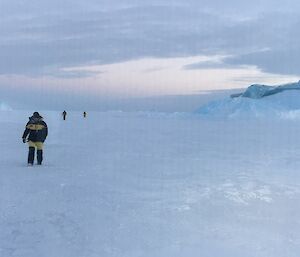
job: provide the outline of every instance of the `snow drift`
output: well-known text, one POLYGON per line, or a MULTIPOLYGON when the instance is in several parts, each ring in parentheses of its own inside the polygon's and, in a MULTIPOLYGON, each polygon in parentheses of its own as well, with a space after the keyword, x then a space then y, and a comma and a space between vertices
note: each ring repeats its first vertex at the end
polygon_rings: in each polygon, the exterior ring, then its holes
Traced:
POLYGON ((254 85, 250 85, 244 93, 232 95, 231 97, 211 102, 201 107, 197 112, 201 114, 212 116, 235 117, 249 116, 258 117, 282 117, 291 118, 300 117, 300 81, 298 82, 278 86, 254 85))

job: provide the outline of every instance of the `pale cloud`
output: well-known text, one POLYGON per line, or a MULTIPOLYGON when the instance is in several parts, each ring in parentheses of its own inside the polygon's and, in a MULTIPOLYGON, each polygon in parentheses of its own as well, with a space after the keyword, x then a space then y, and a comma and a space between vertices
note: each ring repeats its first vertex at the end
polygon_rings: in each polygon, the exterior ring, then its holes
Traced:
POLYGON ((223 65, 254 65, 267 72, 299 75, 297 70, 285 68, 289 65, 289 57, 294 56, 293 65, 299 65, 300 56, 298 49, 300 39, 298 35, 300 4, 297 0, 288 0, 283 2, 267 0, 263 1, 256 0, 252 1, 190 0, 183 1, 151 0, 147 1, 127 0, 103 0, 71 1, 47 0, 17 1, 2 0, 0 7, 0 74, 24 74, 34 76, 46 75, 57 76, 65 76, 60 72, 63 67, 70 66, 81 66, 93 64, 108 64, 150 57, 157 58, 165 58, 184 57, 204 55, 228 55, 236 57, 223 65), (270 48, 266 62, 263 57, 254 58, 252 54, 263 48, 270 48), (281 55, 282 62, 278 61, 277 55, 281 55))
POLYGON ((36 100, 37 96, 54 104, 63 103, 65 99, 74 99, 78 96, 78 103, 86 97, 86 102, 93 97, 104 98, 141 97, 155 95, 195 94, 200 91, 207 90, 244 87, 254 83, 276 84, 299 80, 300 53, 299 49, 300 39, 298 31, 300 23, 300 2, 296 0, 277 1, 269 0, 242 1, 238 0, 149 0, 145 1, 135 0, 89 0, 85 1, 73 0, 33 0, 29 1, 19 0, 0 0, 0 92, 2 96, 21 101, 26 98, 36 101, 36 105, 41 104, 43 100, 36 100))
POLYGON ((227 57, 225 56, 197 56, 186 58, 166 58, 162 59, 152 58, 142 59, 113 64, 63 68, 63 73, 84 73, 93 74, 92 76, 77 78, 58 78, 52 77, 34 78, 23 76, 0 76, 0 84, 8 85, 17 91, 30 89, 34 91, 44 91, 48 93, 75 93, 81 95, 90 95, 102 97, 107 97, 112 96, 116 98, 133 97, 140 97, 160 95, 174 95, 195 94, 208 89, 212 90, 245 87, 253 83, 275 84, 298 80, 296 76, 284 76, 264 72, 254 66, 237 66, 229 68, 193 69, 186 69, 183 67, 196 63, 201 63, 214 62, 219 63, 227 57))

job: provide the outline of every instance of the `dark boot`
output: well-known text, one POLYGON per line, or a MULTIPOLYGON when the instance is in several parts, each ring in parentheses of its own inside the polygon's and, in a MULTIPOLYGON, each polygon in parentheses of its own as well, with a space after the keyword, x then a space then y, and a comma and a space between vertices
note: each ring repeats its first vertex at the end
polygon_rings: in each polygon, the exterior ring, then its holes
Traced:
POLYGON ((43 150, 37 150, 37 164, 40 165, 42 164, 43 158, 43 150))
POLYGON ((29 147, 28 158, 28 164, 29 164, 33 165, 34 161, 35 149, 34 147, 29 147))

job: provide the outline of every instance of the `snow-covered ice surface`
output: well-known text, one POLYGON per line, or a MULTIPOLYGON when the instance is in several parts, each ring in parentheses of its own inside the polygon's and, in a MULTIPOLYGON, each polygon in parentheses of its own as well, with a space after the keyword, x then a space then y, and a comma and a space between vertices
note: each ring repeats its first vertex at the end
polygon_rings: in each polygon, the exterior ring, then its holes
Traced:
POLYGON ((232 119, 224 118, 214 119, 195 114, 126 113, 119 112, 91 113, 84 120, 80 113, 70 113, 66 122, 62 121, 59 112, 41 112, 49 126, 50 133, 45 145, 45 155, 44 166, 26 167, 27 148, 20 140, 29 113, 16 111, 1 111, 0 116, 0 143, 1 147, 0 166, 0 257, 181 257, 291 257, 300 255, 300 173, 300 113, 272 119, 232 119))
POLYGON ((0 111, 11 111, 12 109, 10 106, 5 103, 1 102, 3 103, 0 103, 0 111))

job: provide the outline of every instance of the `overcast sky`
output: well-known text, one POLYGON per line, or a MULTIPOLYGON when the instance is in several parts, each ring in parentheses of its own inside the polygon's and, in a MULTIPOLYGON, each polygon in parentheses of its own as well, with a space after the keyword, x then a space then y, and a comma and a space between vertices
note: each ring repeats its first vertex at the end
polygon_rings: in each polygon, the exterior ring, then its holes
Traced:
POLYGON ((185 95, 196 94, 202 90, 241 88, 253 83, 275 84, 298 80, 300 73, 300 36, 298 32, 300 24, 300 2, 296 0, 277 1, 273 0, 254 0, 250 1, 234 0, 102 0, 29 0, 0 0, 0 92, 3 101, 14 102, 22 101, 24 95, 40 97, 63 106, 63 99, 99 99, 158 96, 163 95, 185 95))

